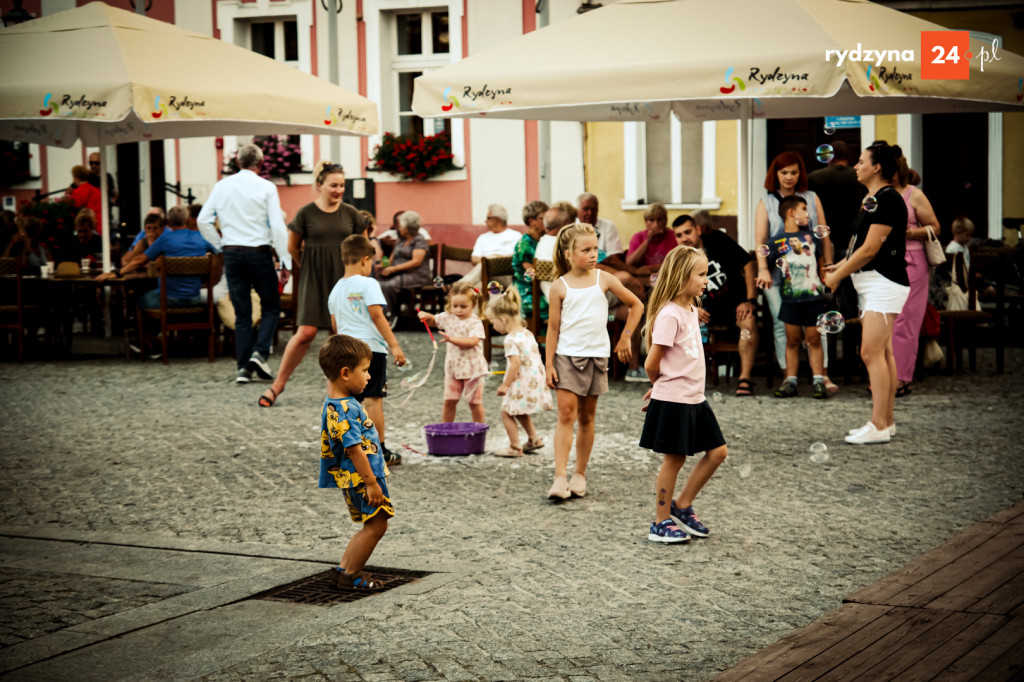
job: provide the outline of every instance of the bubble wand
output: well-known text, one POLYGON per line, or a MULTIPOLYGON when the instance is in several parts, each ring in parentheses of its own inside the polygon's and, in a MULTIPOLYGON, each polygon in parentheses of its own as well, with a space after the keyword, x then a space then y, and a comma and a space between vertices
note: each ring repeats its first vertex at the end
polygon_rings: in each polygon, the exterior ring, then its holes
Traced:
MULTIPOLYGON (((417 389, 425 384, 429 377, 433 368, 438 350, 438 345, 426 320, 421 320, 423 323, 431 339, 433 348, 431 357, 426 368, 402 380, 399 386, 406 391, 401 393, 397 397, 405 395, 405 399, 396 405, 396 407, 401 407, 410 400, 417 389)), ((416 312, 422 312, 417 307, 416 312)))

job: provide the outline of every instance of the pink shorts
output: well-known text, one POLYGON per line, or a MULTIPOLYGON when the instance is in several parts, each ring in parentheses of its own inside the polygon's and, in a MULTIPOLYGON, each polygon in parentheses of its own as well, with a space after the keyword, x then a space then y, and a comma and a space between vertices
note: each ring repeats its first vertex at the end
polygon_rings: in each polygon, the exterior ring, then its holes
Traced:
POLYGON ((483 400, 484 376, 477 377, 466 379, 457 379, 453 377, 445 376, 445 382, 443 399, 447 401, 465 398, 470 405, 481 404, 483 400))

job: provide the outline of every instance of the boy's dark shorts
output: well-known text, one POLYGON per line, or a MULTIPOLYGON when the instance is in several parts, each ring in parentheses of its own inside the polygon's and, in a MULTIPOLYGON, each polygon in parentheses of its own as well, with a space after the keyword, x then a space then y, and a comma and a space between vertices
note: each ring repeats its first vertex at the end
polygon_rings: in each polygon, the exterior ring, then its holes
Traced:
POLYGON ((360 403, 366 398, 383 398, 387 397, 387 353, 381 353, 373 352, 368 370, 370 374, 370 379, 363 391, 363 392, 354 396, 360 403))
POLYGON ((373 506, 366 500, 366 483, 361 481, 358 486, 342 489, 352 520, 357 523, 363 523, 381 511, 389 517, 394 517, 394 511, 387 484, 386 479, 378 476, 377 481, 381 488, 385 499, 384 504, 378 507, 373 506))
POLYGON ((816 327, 818 317, 825 312, 825 303, 823 299, 801 302, 790 302, 783 300, 780 308, 779 317, 785 324, 796 325, 804 328, 809 327, 816 327))

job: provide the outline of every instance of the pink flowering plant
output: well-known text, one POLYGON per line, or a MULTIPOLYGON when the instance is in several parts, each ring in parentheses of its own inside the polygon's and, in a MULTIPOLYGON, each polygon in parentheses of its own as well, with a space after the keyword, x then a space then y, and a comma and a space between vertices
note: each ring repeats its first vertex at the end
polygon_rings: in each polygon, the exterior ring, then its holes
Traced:
POLYGON ((423 181, 451 170, 457 170, 452 152, 450 135, 445 131, 432 136, 396 135, 392 133, 385 133, 380 144, 374 150, 368 170, 388 173, 412 180, 423 181))
MULTIPOLYGON (((303 171, 301 160, 301 149, 299 144, 286 135, 255 136, 252 142, 263 150, 264 160, 258 175, 268 179, 276 177, 284 179, 286 184, 290 185, 290 174, 303 171)), ((236 152, 226 161, 223 174, 233 174, 239 171, 236 152)))

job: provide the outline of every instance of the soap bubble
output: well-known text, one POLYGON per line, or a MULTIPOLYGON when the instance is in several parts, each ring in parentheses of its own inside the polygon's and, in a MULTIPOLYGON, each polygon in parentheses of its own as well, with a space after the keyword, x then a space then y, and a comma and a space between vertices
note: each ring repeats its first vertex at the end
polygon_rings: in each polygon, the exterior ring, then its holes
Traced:
POLYGON ((835 126, 830 123, 831 122, 826 122, 823 129, 825 135, 833 135, 836 130, 835 126))
POLYGON ((777 267, 781 270, 785 269, 787 265, 787 262, 785 258, 779 258, 776 262, 776 267, 777 267))
POLYGON ((443 288, 445 282, 443 277, 438 276, 433 279, 433 285, 439 288, 443 288))
MULTIPOLYGON (((413 366, 410 360, 406 360, 405 364, 401 366, 395 366, 396 371, 401 372, 408 372, 412 370, 413 366)), ((405 380, 404 379, 402 383, 404 388, 405 380)))
POLYGON ((756 252, 759 256, 767 257, 770 255, 771 251, 770 247, 766 244, 762 244, 757 247, 756 252))
POLYGON ((658 273, 652 273, 650 276, 650 282, 651 286, 655 286, 658 279, 658 273))
POLYGON ((490 281, 487 286, 487 290, 490 295, 496 296, 502 294, 504 290, 504 286, 500 282, 496 281, 490 281))
POLYGON ((827 445, 821 442, 815 442, 809 447, 810 455, 810 459, 813 463, 820 464, 825 463, 829 458, 827 445))
POLYGON ((711 394, 711 396, 712 400, 717 403, 721 403, 723 400, 723 396, 720 392, 716 391, 711 394))
POLYGON ((832 146, 828 144, 822 144, 816 148, 816 157, 819 162, 824 163, 828 163, 833 159, 835 154, 832 146))
POLYGON ((746 329, 742 329, 740 332, 740 339, 745 340, 750 340, 752 335, 750 330, 746 329))
POLYGON ((816 325, 820 334, 836 334, 842 331, 845 327, 845 320, 842 314, 837 311, 829 311, 818 316, 816 325))
POLYGON ((740 466, 738 471, 740 478, 745 479, 751 476, 752 470, 752 466, 748 464, 744 464, 740 466))
POLYGON ((876 197, 872 196, 865 197, 862 207, 869 213, 874 213, 877 209, 878 205, 878 201, 876 197))
POLYGON ((813 230, 813 235, 819 239, 823 239, 827 238, 830 234, 830 228, 826 225, 816 225, 813 230))
POLYGON ((535 277, 535 270, 532 268, 526 268, 524 272, 524 278, 526 282, 532 282, 535 277))

